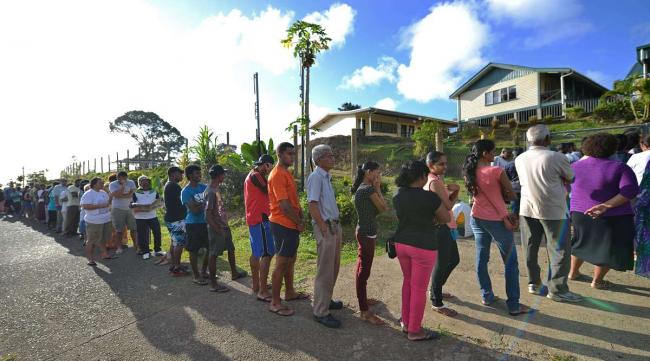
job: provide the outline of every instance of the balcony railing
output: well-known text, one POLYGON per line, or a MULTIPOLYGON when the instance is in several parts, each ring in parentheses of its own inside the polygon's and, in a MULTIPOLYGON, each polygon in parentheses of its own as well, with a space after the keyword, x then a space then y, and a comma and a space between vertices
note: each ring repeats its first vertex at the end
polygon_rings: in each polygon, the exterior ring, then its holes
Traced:
POLYGON ((555 89, 557 90, 553 90, 540 93, 540 97, 541 103, 544 103, 556 101, 560 101, 561 99, 561 90, 559 89, 555 89))

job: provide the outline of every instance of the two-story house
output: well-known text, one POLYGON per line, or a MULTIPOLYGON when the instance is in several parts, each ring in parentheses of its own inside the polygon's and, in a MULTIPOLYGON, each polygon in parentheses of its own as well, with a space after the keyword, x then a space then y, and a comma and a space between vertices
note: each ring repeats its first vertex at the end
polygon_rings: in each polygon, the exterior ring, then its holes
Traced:
POLYGON ((459 122, 471 122, 481 126, 489 126, 494 118, 498 119, 501 124, 506 124, 509 119, 515 119, 521 123, 527 123, 529 117, 536 116, 539 120, 549 115, 556 117, 562 117, 567 107, 580 106, 588 113, 596 107, 599 99, 608 89, 582 74, 570 68, 538 68, 514 65, 494 63, 489 63, 482 69, 468 80, 449 97, 457 101, 457 110, 459 122))

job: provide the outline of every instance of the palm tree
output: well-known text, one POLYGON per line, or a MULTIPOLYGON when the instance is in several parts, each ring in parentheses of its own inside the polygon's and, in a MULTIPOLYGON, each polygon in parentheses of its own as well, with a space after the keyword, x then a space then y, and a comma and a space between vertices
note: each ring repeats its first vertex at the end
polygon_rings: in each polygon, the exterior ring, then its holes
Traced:
MULTIPOLYGON (((280 41, 285 47, 294 49, 293 55, 300 60, 301 94, 301 117, 296 120, 290 127, 297 122, 300 128, 301 141, 302 145, 301 180, 301 190, 304 189, 304 177, 305 155, 309 155, 308 143, 309 143, 309 99, 310 69, 315 63, 316 55, 322 51, 329 49, 329 43, 331 40, 321 26, 303 21, 297 21, 287 29, 287 38, 280 41)), ((309 164, 311 164, 311 157, 309 156, 309 164)))
POLYGON ((206 125, 201 127, 198 136, 194 138, 195 145, 191 148, 193 153, 196 154, 197 158, 201 165, 203 178, 207 179, 207 172, 210 167, 218 163, 218 150, 217 137, 209 127, 206 125))

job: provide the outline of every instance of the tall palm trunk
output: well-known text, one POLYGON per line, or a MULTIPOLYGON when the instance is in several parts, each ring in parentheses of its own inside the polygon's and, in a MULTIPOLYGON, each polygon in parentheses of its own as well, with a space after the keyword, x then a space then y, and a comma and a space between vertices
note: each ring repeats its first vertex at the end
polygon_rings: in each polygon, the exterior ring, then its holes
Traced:
POLYGON ((305 82, 304 63, 301 59, 300 69, 301 83, 300 93, 301 99, 301 117, 303 120, 301 125, 301 145, 300 168, 300 180, 301 178, 300 186, 300 190, 304 191, 305 179, 304 167, 305 163, 305 134, 304 129, 305 105, 305 82))
POLYGON ((310 67, 306 67, 305 91, 304 108, 305 126, 306 152, 307 156, 306 158, 308 162, 307 175, 309 174, 313 166, 312 163, 311 151, 309 143, 310 143, 310 126, 309 103, 310 76, 310 67))

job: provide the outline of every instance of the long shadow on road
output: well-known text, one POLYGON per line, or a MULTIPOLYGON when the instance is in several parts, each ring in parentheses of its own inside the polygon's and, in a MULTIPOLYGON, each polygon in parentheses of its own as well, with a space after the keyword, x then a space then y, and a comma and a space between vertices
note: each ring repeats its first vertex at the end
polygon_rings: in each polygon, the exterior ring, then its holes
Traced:
MULTIPOLYGON (((358 320, 350 308, 337 313, 345 325, 341 330, 329 330, 312 321, 310 304, 304 301, 292 303, 297 313, 292 317, 279 317, 268 312, 266 304, 258 301, 250 294, 249 279, 240 282, 228 282, 231 292, 224 294, 208 293, 207 288, 193 285, 188 278, 170 278, 164 268, 139 259, 129 250, 118 259, 102 262, 93 272, 86 266, 79 240, 56 236, 47 231, 44 225, 30 221, 24 221, 25 225, 47 236, 42 242, 56 242, 65 248, 72 257, 66 257, 60 273, 52 272, 49 282, 41 282, 38 292, 45 292, 53 303, 67 305, 65 319, 75 319, 74 323, 48 323, 34 314, 21 314, 17 316, 28 321, 32 319, 41 324, 37 330, 11 329, 3 331, 17 334, 12 340, 19 340, 20 332, 30 332, 23 344, 14 344, 14 351, 3 344, 0 354, 7 352, 16 352, 25 359, 150 359, 154 360, 171 359, 205 360, 226 359, 307 359, 332 360, 365 359, 387 360, 408 359, 475 360, 528 360, 522 357, 504 354, 454 336, 444 336, 439 342, 409 343, 396 327, 375 327, 358 320), (92 283, 72 292, 63 295, 59 284, 66 283, 92 283), (31 341, 42 337, 61 337, 72 338, 67 344, 31 341), (73 333, 76 337, 66 337, 67 333, 73 333), (65 270, 75 270, 72 275, 65 270), (79 278, 76 273, 85 275, 79 278)), ((0 237, 6 238, 6 227, 0 221, 0 237)), ((390 313, 392 319, 399 318, 388 309, 383 309, 382 314, 390 313)), ((8 222, 21 223, 10 218, 8 222)))

